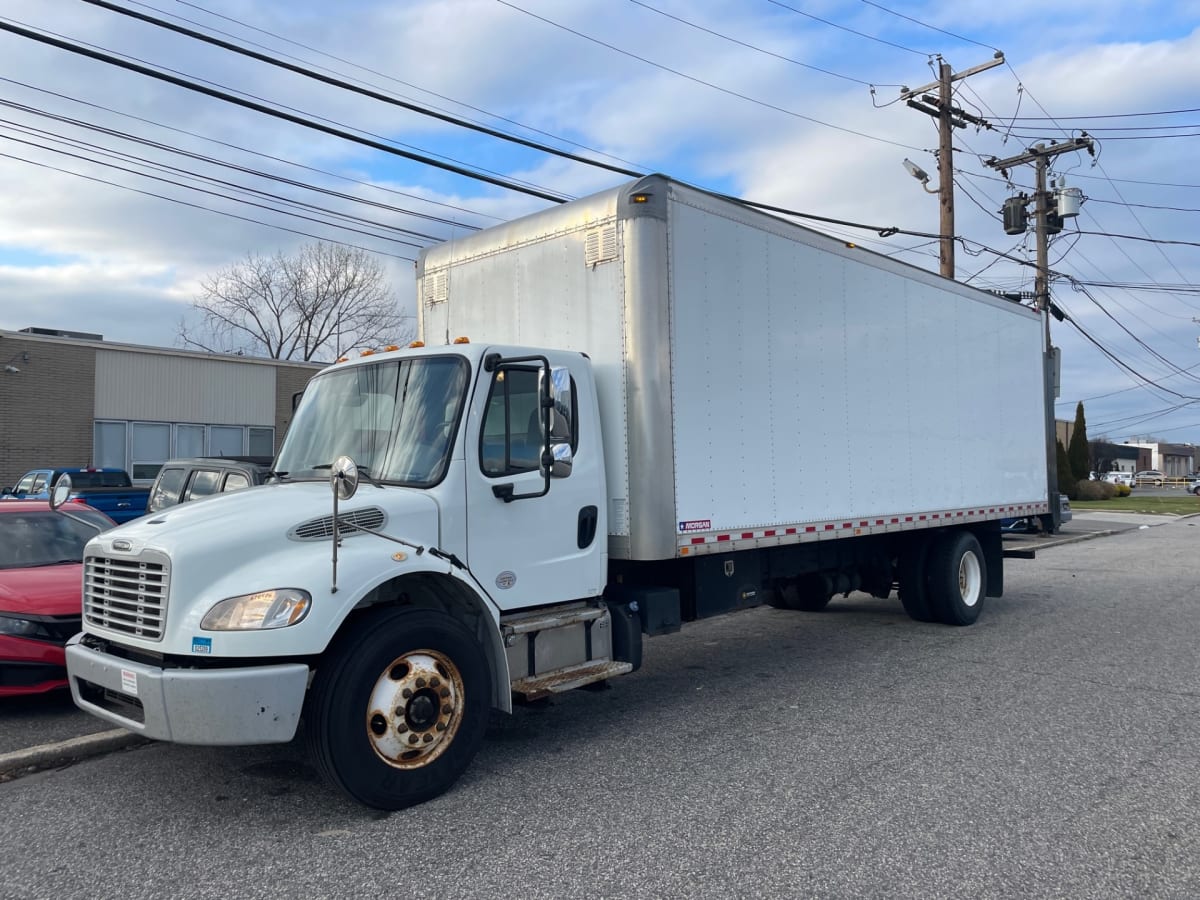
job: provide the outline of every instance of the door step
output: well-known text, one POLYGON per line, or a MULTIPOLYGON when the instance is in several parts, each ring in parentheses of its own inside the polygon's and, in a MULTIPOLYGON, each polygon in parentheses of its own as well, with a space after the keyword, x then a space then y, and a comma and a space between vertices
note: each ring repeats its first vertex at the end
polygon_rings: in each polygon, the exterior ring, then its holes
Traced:
POLYGON ((629 662, 602 660, 588 662, 537 675, 530 676, 513 681, 511 685, 512 692, 526 701, 536 700, 557 693, 564 692, 631 672, 633 668, 629 662))

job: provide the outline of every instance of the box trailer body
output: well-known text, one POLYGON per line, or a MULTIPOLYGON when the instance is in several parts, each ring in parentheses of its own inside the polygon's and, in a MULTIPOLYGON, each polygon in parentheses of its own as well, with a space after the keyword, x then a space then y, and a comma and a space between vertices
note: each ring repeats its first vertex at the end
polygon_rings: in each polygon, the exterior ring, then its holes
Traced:
POLYGON ((604 431, 611 558, 647 560, 893 531, 1048 512, 1046 427, 1040 318, 1026 308, 657 175, 426 250, 418 263, 419 336, 430 345, 462 335, 504 343, 584 351, 593 362, 604 431), (1012 389, 1012 370, 1029 372, 1028 390, 1012 389))
POLYGON ((98 717, 155 739, 197 744, 249 744, 292 740, 301 717, 314 764, 329 782, 363 803, 392 810, 431 798, 455 783, 483 739, 490 709, 604 681, 640 667, 644 638, 676 631, 684 622, 758 605, 813 612, 851 590, 893 595, 914 620, 967 626, 1003 587, 1000 519, 1048 514, 1047 413, 1040 319, 1029 310, 657 175, 423 251, 417 267, 422 346, 365 351, 319 372, 305 388, 267 484, 161 510, 94 538, 84 552, 83 631, 66 646, 68 676, 76 704, 98 717), (1029 390, 1012 389, 1013 366, 1030 372, 1029 390))

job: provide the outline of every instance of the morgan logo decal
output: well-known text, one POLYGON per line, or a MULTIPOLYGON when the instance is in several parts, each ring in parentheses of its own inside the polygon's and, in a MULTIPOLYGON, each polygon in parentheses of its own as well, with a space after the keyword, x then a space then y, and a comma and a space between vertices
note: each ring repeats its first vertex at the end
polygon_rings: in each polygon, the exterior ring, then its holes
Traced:
POLYGON ((510 589, 516 584, 517 578, 515 573, 506 570, 498 575, 495 580, 496 585, 499 589, 504 590, 510 589))
POLYGON ((679 522, 679 531, 684 533, 691 532, 707 531, 712 529, 711 520, 692 520, 690 521, 683 521, 679 522))

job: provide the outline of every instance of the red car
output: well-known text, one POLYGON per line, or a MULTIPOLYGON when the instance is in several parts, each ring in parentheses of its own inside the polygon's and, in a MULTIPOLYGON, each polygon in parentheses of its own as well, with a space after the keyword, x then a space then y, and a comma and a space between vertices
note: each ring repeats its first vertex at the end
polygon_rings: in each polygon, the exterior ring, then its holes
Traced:
POLYGON ((116 524, 104 514, 79 502, 68 505, 74 519, 51 509, 46 501, 19 500, 0 503, 0 697, 39 693, 67 687, 64 651, 65 641, 81 629, 82 553, 87 540, 116 524))

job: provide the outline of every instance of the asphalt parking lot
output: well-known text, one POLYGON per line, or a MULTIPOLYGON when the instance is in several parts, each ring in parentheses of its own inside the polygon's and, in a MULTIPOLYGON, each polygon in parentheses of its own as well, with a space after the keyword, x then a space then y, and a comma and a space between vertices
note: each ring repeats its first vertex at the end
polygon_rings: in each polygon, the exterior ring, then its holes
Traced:
POLYGON ((853 595, 814 615, 760 607, 711 619, 649 642, 645 667, 598 692, 576 692, 493 719, 477 761, 453 790, 417 808, 387 815, 352 804, 319 782, 298 743, 244 749, 149 744, 0 783, 0 883, 5 897, 360 897, 397 891, 431 897, 1013 897, 1200 897, 1200 661, 1194 642, 1200 623, 1200 579, 1194 557, 1200 520, 1079 517, 1068 534, 1045 539, 1036 560, 1010 560, 1004 597, 990 599, 977 625, 954 629, 911 622, 896 601, 853 595))
MULTIPOLYGON (((112 730, 112 725, 77 710, 66 691, 44 696, 19 698, 0 702, 0 778, 5 776, 5 757, 33 747, 58 744, 69 740, 102 734, 112 730)), ((1059 534, 1012 534, 1005 537, 1005 547, 1041 550, 1074 542, 1162 524, 1170 519, 1154 515, 1086 511, 1075 512, 1072 520, 1064 525, 1059 534)), ((87 745, 70 747, 72 758, 88 751, 87 745)))

